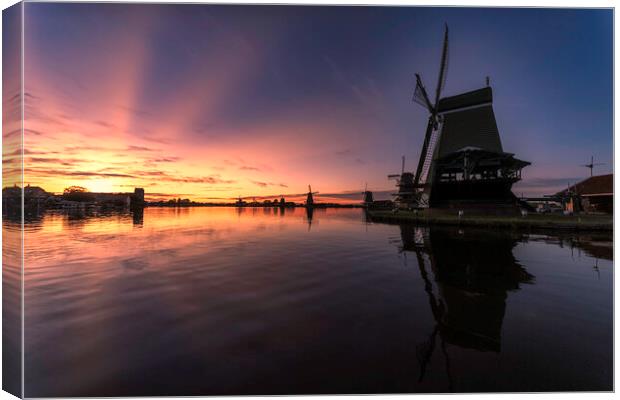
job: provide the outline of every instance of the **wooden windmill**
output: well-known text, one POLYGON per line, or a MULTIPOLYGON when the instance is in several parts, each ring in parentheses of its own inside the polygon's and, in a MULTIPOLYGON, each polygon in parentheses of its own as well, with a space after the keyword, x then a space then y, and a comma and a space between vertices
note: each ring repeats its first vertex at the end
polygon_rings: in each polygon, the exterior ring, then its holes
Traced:
POLYGON ((367 206, 373 203, 374 199, 373 196, 373 192, 368 190, 367 186, 367 182, 365 185, 364 191, 360 194, 364 194, 364 198, 363 202, 365 206, 367 206))
POLYGON ((521 179, 521 169, 531 163, 514 158, 514 154, 504 152, 502 146, 492 104, 492 89, 487 78, 487 85, 483 88, 449 97, 441 97, 447 76, 448 58, 448 28, 446 24, 444 35, 438 78, 433 101, 429 97, 419 74, 415 74, 417 80, 412 100, 428 110, 429 115, 421 151, 415 174, 410 177, 403 171, 398 181, 399 191, 396 201, 400 208, 410 208, 470 206, 475 208, 500 207, 506 208, 510 212, 518 202, 511 190, 512 184, 521 179), (403 185, 408 186, 409 190, 403 190, 403 185))
POLYGON ((402 156, 401 173, 388 175, 388 180, 395 180, 398 188, 398 192, 394 194, 396 203, 402 208, 407 208, 414 207, 417 203, 417 192, 414 186, 414 175, 410 172, 405 172, 405 156, 402 156))

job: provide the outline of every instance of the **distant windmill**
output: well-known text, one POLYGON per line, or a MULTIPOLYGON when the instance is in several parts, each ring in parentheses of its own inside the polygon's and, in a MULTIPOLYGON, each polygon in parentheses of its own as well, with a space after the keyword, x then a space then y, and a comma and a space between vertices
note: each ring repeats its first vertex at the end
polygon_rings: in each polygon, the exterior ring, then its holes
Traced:
POLYGON ((311 185, 308 185, 308 190, 309 190, 307 194, 306 207, 313 207, 314 205, 313 195, 316 194, 320 193, 318 192, 312 192, 311 187, 311 185))
POLYGON ((402 160, 401 173, 388 175, 388 179, 392 180, 396 180, 398 189, 398 193, 393 194, 396 198, 396 202, 402 204, 410 205, 415 201, 414 196, 415 195, 414 178, 413 174, 410 172, 405 172, 405 156, 402 156, 402 160))
POLYGON ((594 163, 594 158, 595 157, 591 156, 591 160, 590 164, 580 165, 583 167, 589 168, 590 170, 590 175, 592 178, 593 174, 593 168, 596 166, 605 165, 605 163, 594 163))
POLYGON ((368 206, 368 205, 372 204, 374 200, 372 191, 368 191, 367 187, 367 183, 366 182, 364 190, 362 193, 364 196, 364 205, 368 206))

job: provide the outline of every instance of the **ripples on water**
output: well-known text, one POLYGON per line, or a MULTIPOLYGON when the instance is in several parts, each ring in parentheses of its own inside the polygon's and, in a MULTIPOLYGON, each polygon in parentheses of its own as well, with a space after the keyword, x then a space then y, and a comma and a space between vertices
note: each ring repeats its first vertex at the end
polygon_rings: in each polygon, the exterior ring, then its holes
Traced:
MULTIPOLYGON (((25 319, 27 352, 25 358, 26 396, 89 396, 271 394, 584 390, 612 390, 612 238, 574 235, 556 237, 454 228, 433 228, 365 223, 361 209, 315 210, 310 219, 305 209, 146 208, 143 215, 120 214, 84 216, 49 213, 26 224, 25 319)), ((11 223, 5 223, 3 234, 11 236, 11 223)))

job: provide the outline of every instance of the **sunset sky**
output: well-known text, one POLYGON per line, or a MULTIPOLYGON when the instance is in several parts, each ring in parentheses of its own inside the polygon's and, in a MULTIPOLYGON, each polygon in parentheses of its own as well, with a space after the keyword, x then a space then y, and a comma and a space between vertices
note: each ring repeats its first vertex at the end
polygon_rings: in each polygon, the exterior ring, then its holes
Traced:
POLYGON ((304 193, 310 183, 316 191, 342 198, 353 192, 357 201, 366 181, 373 191, 391 190, 394 184, 385 177, 400 170, 400 155, 407 156, 407 170, 415 169, 427 118, 425 110, 411 101, 416 71, 420 73, 428 89, 433 91, 437 77, 444 21, 450 26, 450 61, 445 96, 482 87, 488 74, 494 91, 494 106, 504 150, 533 163, 523 171, 524 181, 515 186, 515 194, 535 195, 554 192, 590 174, 583 166, 592 157, 605 164, 594 171, 601 174, 613 171, 612 88, 612 10, 608 10, 275 6, 251 6, 25 3, 25 182, 56 193, 71 185, 82 185, 94 191, 132 191, 135 186, 144 187, 151 198, 184 197, 205 201, 242 196, 260 196, 304 193))

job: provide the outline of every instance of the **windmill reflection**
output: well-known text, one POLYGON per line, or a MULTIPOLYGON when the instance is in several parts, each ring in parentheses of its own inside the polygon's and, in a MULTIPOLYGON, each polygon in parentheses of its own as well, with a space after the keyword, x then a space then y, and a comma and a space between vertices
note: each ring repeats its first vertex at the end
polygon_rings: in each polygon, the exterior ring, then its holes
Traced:
POLYGON ((314 212, 314 209, 311 207, 306 207, 306 217, 308 225, 308 231, 312 230, 311 229, 314 212))
POLYGON ((435 323, 435 326, 428 339, 415 348, 420 366, 419 380, 422 381, 439 339, 441 351, 445 360, 450 388, 452 391, 452 380, 449 355, 445 344, 480 351, 501 352, 501 330, 506 308, 507 292, 518 290, 521 284, 534 282, 534 277, 525 270, 514 257, 512 251, 520 239, 511 233, 466 231, 446 228, 423 228, 410 225, 400 225, 402 245, 400 252, 414 252, 435 323))
POLYGON ((138 207, 140 208, 135 208, 131 210, 133 225, 141 228, 144 224, 144 208, 142 207, 138 207))

